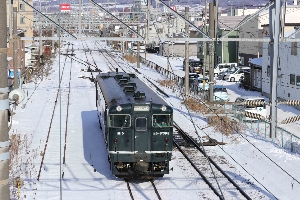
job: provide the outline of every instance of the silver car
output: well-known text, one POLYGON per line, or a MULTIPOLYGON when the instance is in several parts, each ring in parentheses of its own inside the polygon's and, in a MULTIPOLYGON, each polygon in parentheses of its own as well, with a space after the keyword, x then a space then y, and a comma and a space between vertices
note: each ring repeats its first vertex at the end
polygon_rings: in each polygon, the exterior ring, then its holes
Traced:
POLYGON ((225 80, 226 78, 225 77, 229 74, 234 73, 237 69, 237 67, 232 67, 230 68, 229 68, 223 72, 220 72, 218 76, 219 80, 225 80))

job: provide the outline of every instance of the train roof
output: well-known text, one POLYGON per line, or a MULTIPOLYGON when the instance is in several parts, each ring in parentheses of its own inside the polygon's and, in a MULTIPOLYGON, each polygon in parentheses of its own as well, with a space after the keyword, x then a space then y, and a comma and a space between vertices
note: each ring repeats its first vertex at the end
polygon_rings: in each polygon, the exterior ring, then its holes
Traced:
POLYGON ((150 88, 134 74, 130 74, 123 72, 109 72, 107 73, 100 73, 97 77, 97 81, 104 97, 104 99, 108 107, 115 105, 130 103, 148 103, 150 102, 160 104, 166 104, 166 102, 156 93, 150 88))

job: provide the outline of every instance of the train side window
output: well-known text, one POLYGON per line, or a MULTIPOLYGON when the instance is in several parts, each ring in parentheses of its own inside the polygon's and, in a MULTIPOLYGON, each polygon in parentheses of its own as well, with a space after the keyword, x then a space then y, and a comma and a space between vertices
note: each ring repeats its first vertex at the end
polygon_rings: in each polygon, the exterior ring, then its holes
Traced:
POLYGON ((172 121, 171 123, 172 119, 171 120, 170 115, 153 115, 152 120, 153 124, 151 125, 154 127, 168 127, 172 126, 172 121))
POLYGON ((130 115, 109 115, 110 122, 109 127, 118 128, 127 128, 131 126, 131 120, 130 115))
POLYGON ((136 118, 135 122, 136 130, 137 131, 143 131, 147 130, 147 121, 146 117, 138 117, 140 118, 136 118))

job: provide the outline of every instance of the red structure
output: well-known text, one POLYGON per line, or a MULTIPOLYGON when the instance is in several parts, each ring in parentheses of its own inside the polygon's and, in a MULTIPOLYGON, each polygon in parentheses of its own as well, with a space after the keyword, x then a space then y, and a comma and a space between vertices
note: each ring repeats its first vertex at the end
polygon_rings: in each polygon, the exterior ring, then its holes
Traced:
POLYGON ((70 10, 70 4, 60 4, 60 11, 65 12, 69 12, 70 10))

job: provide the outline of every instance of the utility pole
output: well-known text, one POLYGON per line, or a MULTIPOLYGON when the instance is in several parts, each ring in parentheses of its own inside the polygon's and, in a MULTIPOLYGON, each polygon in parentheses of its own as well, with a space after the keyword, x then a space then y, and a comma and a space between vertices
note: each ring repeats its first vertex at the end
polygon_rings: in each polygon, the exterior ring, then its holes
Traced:
POLYGON ((19 35, 17 33, 17 8, 15 7, 13 7, 13 57, 14 75, 14 81, 13 85, 14 89, 17 89, 19 84, 18 83, 18 49, 18 42, 16 38, 18 38, 15 36, 19 35))
MULTIPOLYGON (((185 44, 185 94, 187 97, 190 93, 189 82, 189 48, 188 41, 186 41, 185 44)), ((189 17, 188 13, 189 11, 189 7, 185 7, 185 17, 188 21, 189 17)), ((189 33, 189 27, 188 23, 185 23, 185 30, 187 37, 189 33)))
MULTIPOLYGON (((203 96, 205 96, 205 85, 206 83, 204 77, 205 77, 206 65, 206 59, 207 51, 206 49, 207 45, 206 41, 203 41, 203 55, 204 53, 203 58, 202 70, 203 80, 203 96)), ((205 0, 205 4, 204 17, 203 23, 204 23, 203 27, 203 32, 207 34, 207 25, 206 27, 207 21, 207 0, 205 0)))
POLYGON ((81 26, 81 15, 82 11, 81 8, 82 4, 82 0, 79 0, 79 17, 78 21, 79 25, 79 34, 78 32, 79 36, 79 40, 81 37, 81 31, 82 33, 81 26))
MULTIPOLYGON (((214 96, 214 92, 213 94, 214 88, 214 49, 214 45, 215 41, 211 41, 210 44, 210 48, 209 52, 210 56, 209 76, 209 102, 213 102, 214 96)), ((213 0, 215 1, 209 3, 209 34, 211 38, 215 38, 216 33, 215 32, 215 22, 216 24, 215 14, 216 0, 213 0)))
MULTIPOLYGON (((170 41, 168 41, 167 44, 167 70, 171 69, 170 68, 170 63, 169 59, 170 55, 170 41)), ((167 35, 169 36, 167 36, 169 39, 170 29, 170 14, 172 13, 167 13, 168 15, 168 34, 167 35)))
MULTIPOLYGON (((140 43, 141 42, 137 41, 137 68, 140 68, 140 43)), ((137 32, 139 33, 140 28, 138 23, 137 25, 137 32)))
MULTIPOLYGON (((42 27, 41 16, 39 13, 39 38, 40 36, 39 43, 39 62, 41 68, 42 56, 43 51, 41 36, 42 38, 42 27)), ((39 6, 41 12, 41 1, 39 0, 39 6)))
POLYGON ((0 36, 1 34, 0 41, 0 196, 2 200, 10 200, 9 179, 9 159, 10 157, 9 148, 8 121, 8 111, 9 107, 8 94, 9 91, 8 88, 7 65, 8 67, 7 56, 7 22, 6 1, 0 1, 0 10, 1 8, 0 17, 0 36))
POLYGON ((273 0, 274 4, 269 8, 269 25, 270 41, 269 46, 270 44, 270 58, 271 76, 270 87, 271 97, 270 122, 271 120, 270 129, 270 138, 276 138, 277 136, 277 81, 279 62, 278 63, 279 57, 279 51, 278 53, 279 48, 280 26, 281 3, 281 0, 273 0))
POLYGON ((12 18, 13 6, 12 8, 13 4, 13 0, 9 0, 9 27, 10 39, 12 39, 12 33, 13 35, 12 30, 12 18))
POLYGON ((147 21, 147 26, 146 35, 145 50, 144 49, 145 53, 145 61, 146 59, 146 48, 148 43, 149 45, 149 38, 150 22, 150 14, 151 4, 151 0, 147 0, 147 15, 146 13, 147 21))

